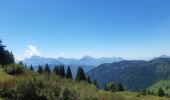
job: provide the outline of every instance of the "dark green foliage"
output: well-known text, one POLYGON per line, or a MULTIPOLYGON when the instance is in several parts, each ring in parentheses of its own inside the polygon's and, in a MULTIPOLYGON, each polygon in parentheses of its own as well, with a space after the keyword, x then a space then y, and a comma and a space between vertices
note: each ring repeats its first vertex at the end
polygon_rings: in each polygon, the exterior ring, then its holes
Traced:
POLYGON ((24 65, 22 61, 19 62, 20 65, 24 65))
POLYGON ((60 65, 59 72, 61 77, 65 77, 66 74, 65 73, 64 65, 60 65))
POLYGON ((32 65, 30 67, 30 71, 34 71, 34 69, 32 65))
POLYGON ((89 75, 87 78, 87 81, 90 85, 91 83, 91 79, 89 75))
POLYGON ((61 89, 59 85, 57 83, 53 82, 49 82, 45 80, 40 80, 34 77, 26 78, 26 77, 23 79, 15 80, 11 80, 3 82, 0 82, 0 96, 4 98, 6 99, 4 100, 58 100, 60 99, 61 89))
POLYGON ((107 91, 116 92, 117 90, 117 86, 113 83, 109 83, 105 85, 105 90, 107 91))
POLYGON ((43 87, 40 94, 42 98, 43 96, 45 99, 43 100, 59 100, 61 91, 61 89, 57 83, 51 82, 45 82, 44 84, 43 82, 43 87))
POLYGON ((86 81, 86 76, 82 67, 79 67, 77 73, 76 77, 76 81, 86 81))
POLYGON ((158 96, 162 97, 165 96, 164 90, 161 88, 159 88, 158 92, 158 96))
POLYGON ((68 89, 65 89, 63 93, 63 94, 62 98, 63 96, 62 100, 77 100, 77 97, 75 92, 68 89))
POLYGON ((13 52, 9 52, 8 50, 5 50, 5 47, 7 47, 3 45, 1 39, 0 42, 0 64, 2 65, 13 64, 14 62, 14 57, 12 53, 13 52))
POLYGON ((124 91, 123 85, 119 82, 117 86, 117 91, 124 91))
POLYGON ((51 71, 48 64, 46 64, 44 70, 45 73, 50 74, 51 71))
POLYGON ((43 73, 43 68, 40 64, 38 67, 38 73, 41 74, 43 73))
POLYGON ((23 65, 19 64, 9 64, 11 65, 6 65, 5 68, 5 70, 8 74, 13 75, 19 75, 25 72, 25 69, 23 65))
POLYGON ((150 90, 148 90, 147 93, 148 95, 152 95, 150 90))
POLYGON ((72 73, 70 67, 71 66, 68 66, 66 76, 66 78, 71 79, 72 79, 72 73))
POLYGON ((111 82, 106 84, 105 85, 105 90, 108 91, 114 92, 119 91, 124 91, 123 85, 121 83, 115 84, 111 82))
POLYGON ((43 85, 42 81, 41 81, 34 79, 30 79, 26 80, 20 81, 17 82, 15 87, 14 89, 13 98, 16 100, 38 100, 40 98, 39 94, 41 91, 41 89, 43 85))
POLYGON ((97 80, 99 82, 99 86, 100 88, 104 88, 105 83, 110 82, 118 82, 116 81, 123 83, 127 90, 137 91, 148 88, 154 84, 155 82, 163 79, 167 79, 170 75, 170 59, 168 58, 157 59, 150 61, 125 61, 117 62, 109 64, 103 64, 95 68, 86 74, 89 75, 93 80, 97 80))
POLYGON ((147 95, 147 91, 146 90, 142 90, 141 95, 147 95))
POLYGON ((99 86, 97 80, 94 80, 93 84, 98 88, 99 86))
POLYGON ((55 75, 60 75, 60 67, 56 65, 55 66, 53 70, 53 73, 57 74, 55 75))
MULTIPOLYGON (((60 66, 55 66, 53 70, 53 72, 57 75, 62 76, 60 77, 65 77, 66 75, 64 67, 64 65, 58 65, 60 66)), ((67 70, 67 73, 68 77, 72 78, 70 77, 72 77, 71 69, 67 70)))

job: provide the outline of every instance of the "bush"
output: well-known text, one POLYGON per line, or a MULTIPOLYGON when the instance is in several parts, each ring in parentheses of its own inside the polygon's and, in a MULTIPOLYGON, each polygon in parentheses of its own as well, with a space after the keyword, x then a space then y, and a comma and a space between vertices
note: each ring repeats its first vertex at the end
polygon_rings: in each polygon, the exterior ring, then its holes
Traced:
POLYGON ((34 79, 21 80, 17 82, 15 88, 14 87, 13 99, 18 100, 38 100, 40 98, 39 94, 41 91, 41 89, 43 85, 42 81, 38 80, 34 78, 34 79))
POLYGON ((72 90, 72 91, 68 89, 66 89, 63 91, 62 100, 77 100, 77 97, 75 91, 72 90))
POLYGON ((23 73, 24 73, 25 69, 23 65, 19 64, 12 64, 5 66, 5 72, 6 70, 7 74, 14 75, 19 75, 23 73))
POLYGON ((9 80, 1 82, 0 83, 0 96, 4 98, 9 97, 7 98, 11 98, 12 97, 13 89, 15 85, 15 84, 14 80, 9 80))
POLYGON ((57 84, 54 82, 45 82, 43 85, 43 87, 40 94, 41 96, 40 97, 45 99, 43 100, 58 100, 60 97, 61 89, 58 84, 57 84))

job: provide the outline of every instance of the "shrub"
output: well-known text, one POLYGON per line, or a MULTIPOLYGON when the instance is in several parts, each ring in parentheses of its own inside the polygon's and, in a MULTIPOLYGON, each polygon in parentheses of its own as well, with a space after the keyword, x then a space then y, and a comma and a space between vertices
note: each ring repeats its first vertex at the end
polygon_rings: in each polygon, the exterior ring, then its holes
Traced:
POLYGON ((45 99, 43 100, 58 100, 60 97, 61 89, 58 84, 57 84, 54 82, 45 82, 43 85, 43 87, 40 94, 41 96, 40 97, 45 99))
POLYGON ((7 74, 14 75, 19 75, 23 73, 24 73, 25 69, 23 65, 19 64, 12 64, 5 66, 5 72, 6 70, 7 74))
POLYGON ((63 91, 62 100, 77 100, 77 96, 75 92, 75 91, 67 89, 66 89, 63 91))
POLYGON ((43 85, 42 81, 38 80, 34 78, 35 79, 31 79, 19 80, 16 84, 15 89, 14 87, 13 99, 18 100, 36 100, 40 98, 39 94, 41 91, 41 89, 43 85))
POLYGON ((15 84, 14 80, 5 80, 7 81, 0 82, 0 96, 4 98, 9 97, 7 98, 11 98, 12 97, 13 89, 15 85, 15 84))

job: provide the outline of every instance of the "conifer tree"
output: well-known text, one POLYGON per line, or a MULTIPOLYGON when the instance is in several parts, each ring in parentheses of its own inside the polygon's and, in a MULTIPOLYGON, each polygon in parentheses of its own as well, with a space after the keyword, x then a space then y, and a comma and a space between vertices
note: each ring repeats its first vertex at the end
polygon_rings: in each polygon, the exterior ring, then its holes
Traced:
POLYGON ((89 75, 87 78, 87 82, 90 84, 91 84, 91 80, 89 75))
POLYGON ((71 66, 68 66, 66 76, 68 79, 72 79, 72 73, 70 67, 71 66))
POLYGON ((79 67, 77 73, 76 77, 76 81, 86 81, 86 77, 84 71, 82 67, 79 67))
POLYGON ((164 91, 162 88, 159 88, 158 92, 158 96, 162 97, 165 96, 165 92, 164 91))
POLYGON ((60 71, 59 69, 60 75, 61 77, 65 77, 66 74, 65 73, 64 65, 60 65, 60 71))
POLYGON ((38 67, 38 73, 41 74, 43 73, 43 68, 40 64, 38 67))
POLYGON ((97 80, 94 80, 93 84, 98 88, 99 87, 98 84, 97 80))
POLYGON ((30 67, 30 71, 34 71, 34 69, 32 65, 30 67))
POLYGON ((0 42, 0 63, 1 65, 5 65, 14 63, 14 57, 12 53, 13 52, 9 52, 8 50, 5 50, 5 47, 7 47, 3 45, 1 39, 0 42))
POLYGON ((119 82, 117 86, 117 91, 124 91, 123 85, 119 82))
POLYGON ((117 90, 116 84, 115 84, 111 82, 106 84, 105 85, 105 90, 107 91, 116 92, 117 90))
POLYGON ((55 66, 53 69, 53 73, 56 75, 60 75, 60 67, 56 65, 55 66))
POLYGON ((50 74, 51 71, 48 64, 46 64, 44 70, 45 73, 50 74))

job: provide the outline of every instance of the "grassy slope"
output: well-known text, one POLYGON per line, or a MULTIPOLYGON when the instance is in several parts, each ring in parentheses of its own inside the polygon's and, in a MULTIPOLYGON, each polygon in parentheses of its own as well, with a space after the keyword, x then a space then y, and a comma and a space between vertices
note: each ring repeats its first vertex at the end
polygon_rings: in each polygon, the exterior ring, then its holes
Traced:
MULTIPOLYGON (((79 94, 80 98, 79 99, 81 100, 86 99, 84 97, 88 98, 95 97, 99 100, 167 100, 170 98, 166 99, 168 98, 162 98, 155 96, 142 96, 142 95, 138 97, 138 93, 132 92, 119 92, 113 93, 101 90, 97 90, 93 85, 88 84, 84 82, 78 83, 74 81, 66 79, 61 79, 54 76, 50 78, 52 79, 51 80, 55 79, 58 83, 60 85, 61 85, 63 89, 66 88, 73 89, 77 91, 79 91, 80 95, 79 94)), ((4 70, 0 69, 0 81, 3 81, 14 78, 14 77, 5 73, 4 70)), ((3 100, 1 97, 0 100, 3 100)))
POLYGON ((4 70, 2 69, 0 69, 0 81, 4 81, 10 79, 14 78, 13 77, 13 76, 6 74, 4 70))
POLYGON ((140 93, 130 92, 117 92, 114 94, 110 92, 102 91, 98 91, 97 94, 97 96, 99 100, 169 100, 169 98, 164 98, 155 96, 145 95, 147 96, 141 95, 137 95, 140 93))
MULTIPOLYGON (((0 69, 0 81, 3 81, 8 80, 13 78, 13 76, 6 74, 4 70, 2 69, 0 69)), ((3 100, 1 97, 0 100, 3 100)))

